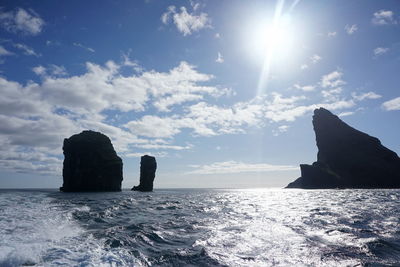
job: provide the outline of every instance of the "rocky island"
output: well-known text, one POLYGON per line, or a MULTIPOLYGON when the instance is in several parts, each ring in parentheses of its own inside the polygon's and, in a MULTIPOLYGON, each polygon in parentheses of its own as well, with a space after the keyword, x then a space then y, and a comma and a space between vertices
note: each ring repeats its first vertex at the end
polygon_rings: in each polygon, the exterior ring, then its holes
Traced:
POLYGON ((312 123, 314 128, 318 150, 317 161, 311 165, 301 164, 301 177, 288 185, 287 188, 321 189, 338 188, 400 188, 400 159, 396 153, 385 147, 381 143, 379 139, 355 129, 345 123, 329 111, 323 108, 315 109, 312 123))
POLYGON ((153 191, 153 183, 155 178, 155 174, 157 167, 157 165, 155 157, 145 155, 141 157, 140 168, 140 183, 138 186, 134 186, 131 190, 137 191, 148 192, 153 191))
POLYGON ((69 138, 64 139, 63 148, 64 157, 63 168, 63 185, 59 191, 70 192, 93 191, 121 191, 121 184, 123 179, 122 170, 123 164, 121 158, 117 155, 109 138, 105 135, 101 133, 93 131, 84 131, 79 134, 74 135, 69 138))

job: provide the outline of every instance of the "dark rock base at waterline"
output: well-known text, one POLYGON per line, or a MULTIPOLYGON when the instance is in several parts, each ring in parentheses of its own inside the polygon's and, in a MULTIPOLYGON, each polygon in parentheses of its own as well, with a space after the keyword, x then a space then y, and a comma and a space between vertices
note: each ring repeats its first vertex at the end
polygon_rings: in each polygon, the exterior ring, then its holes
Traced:
POLYGON ((141 157, 140 168, 140 183, 138 186, 134 186, 131 190, 136 191, 148 192, 153 191, 153 184, 154 182, 157 165, 155 157, 145 155, 141 157))
POLYGON ((345 123, 326 109, 321 108, 315 110, 312 123, 314 128, 318 150, 317 161, 311 165, 301 164, 301 177, 288 185, 287 188, 321 189, 338 188, 400 188, 400 159, 396 153, 383 146, 378 138, 369 135, 353 128, 345 123))
POLYGON ((63 171, 63 186, 59 189, 64 192, 82 192, 91 191, 95 192, 102 191, 121 191, 121 184, 123 179, 122 172, 123 164, 121 158, 117 155, 109 138, 102 133, 91 131, 83 131, 82 133, 74 135, 64 140, 63 149, 64 156, 63 171))

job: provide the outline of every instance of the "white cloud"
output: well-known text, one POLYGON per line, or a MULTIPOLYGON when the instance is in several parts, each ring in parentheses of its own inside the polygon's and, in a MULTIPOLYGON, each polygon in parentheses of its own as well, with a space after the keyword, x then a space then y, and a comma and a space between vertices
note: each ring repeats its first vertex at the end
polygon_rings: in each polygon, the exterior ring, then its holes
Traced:
POLYGON ((35 52, 34 49, 24 44, 18 43, 13 45, 15 46, 15 47, 23 51, 24 54, 28 56, 34 56, 39 57, 42 55, 40 54, 35 52))
POLYGON ((1 12, 3 10, 0 10, 0 24, 3 28, 10 32, 16 33, 20 33, 30 35, 36 35, 40 33, 44 27, 45 23, 36 12, 35 13, 32 9, 26 10, 22 8, 19 8, 14 11, 5 12, 1 12))
POLYGON ((316 54, 315 54, 311 56, 310 59, 313 64, 315 64, 319 62, 322 58, 322 57, 316 54))
POLYGON ((37 75, 41 76, 46 74, 46 68, 40 65, 38 66, 37 66, 33 68, 32 69, 33 72, 37 75))
POLYGON ((68 74, 66 70, 63 66, 59 66, 52 64, 51 64, 47 67, 49 68, 46 68, 41 65, 32 68, 32 70, 36 75, 45 77, 46 76, 51 76, 56 77, 61 76, 65 76, 68 74))
POLYGON ((294 86, 293 84, 294 88, 304 91, 309 92, 309 91, 313 91, 315 90, 315 86, 311 85, 308 85, 302 86, 298 84, 294 84, 294 86))
POLYGON ((180 7, 180 12, 176 10, 176 6, 169 6, 166 12, 161 15, 161 20, 164 24, 168 24, 172 18, 173 21, 179 31, 185 36, 190 35, 194 32, 196 32, 204 28, 211 28, 211 21, 206 13, 201 13, 197 15, 194 12, 197 10, 193 7, 193 13, 188 13, 185 7, 180 7))
POLYGON ((163 118, 157 116, 147 115, 136 121, 131 121, 123 126, 127 128, 134 134, 147 137, 156 138, 171 138, 176 134, 180 132, 179 120, 172 118, 167 117, 163 118))
POLYGON ((163 24, 168 24, 172 15, 176 13, 176 7, 174 6, 170 6, 168 7, 166 12, 162 14, 161 19, 161 20, 163 24))
POLYGON ((332 88, 333 87, 337 87, 346 84, 341 78, 343 74, 342 72, 338 71, 334 71, 324 76, 323 76, 321 80, 321 83, 322 87, 326 88, 328 87, 332 88))
POLYGON ((56 76, 64 76, 68 75, 68 74, 64 66, 60 66, 52 64, 50 64, 49 67, 51 75, 56 76))
POLYGON ((381 95, 377 94, 374 92, 370 92, 358 94, 354 92, 351 94, 353 98, 354 99, 358 101, 362 101, 366 99, 377 99, 382 97, 381 95))
POLYGON ((301 70, 304 70, 308 68, 308 65, 306 64, 302 64, 300 67, 301 70))
POLYGON ((46 46, 60 46, 61 45, 60 42, 56 41, 48 40, 46 42, 46 46))
POLYGON ((140 152, 132 153, 128 153, 123 155, 126 157, 137 157, 139 158, 144 155, 148 155, 153 156, 157 158, 162 158, 167 156, 168 154, 168 153, 164 151, 162 152, 149 152, 150 151, 146 152, 138 153, 140 152))
POLYGON ((347 100, 337 97, 334 99, 326 99, 327 102, 323 103, 314 102, 313 104, 304 104, 300 103, 308 98, 303 96, 299 96, 283 97, 279 94, 274 93, 272 101, 268 99, 265 104, 265 118, 269 119, 274 122, 283 122, 281 121, 291 122, 295 121, 299 117, 303 116, 306 114, 310 113, 315 109, 321 107, 331 110, 337 110, 354 107, 356 103, 352 100, 347 100))
POLYGON ((376 25, 382 25, 397 24, 397 22, 394 18, 394 14, 392 11, 388 10, 379 10, 373 14, 372 23, 376 25))
POLYGON ((285 165, 276 165, 264 163, 248 163, 233 161, 226 161, 224 162, 217 162, 207 165, 193 165, 189 166, 196 169, 187 173, 188 174, 224 174, 241 173, 264 172, 289 171, 297 170, 298 168, 297 166, 285 165))
POLYGON ((74 46, 82 48, 90 52, 94 53, 95 51, 93 48, 85 46, 84 45, 80 43, 74 42, 73 44, 74 46))
POLYGON ((335 87, 337 88, 333 88, 326 90, 322 90, 321 93, 325 101, 331 102, 336 101, 338 101, 340 98, 340 94, 342 93, 343 89, 340 87, 335 87))
POLYGON ((337 33, 336 31, 332 32, 328 32, 327 36, 330 38, 336 37, 337 33))
MULTIPOLYGON (((240 134, 277 122, 289 122, 308 114, 314 109, 322 106, 331 110, 348 110, 357 103, 356 99, 366 99, 376 97, 370 92, 365 95, 356 95, 351 99, 345 99, 338 90, 334 100, 323 99, 324 102, 298 95, 287 97, 277 93, 271 93, 250 100, 221 106, 213 97, 229 94, 229 89, 210 84, 214 76, 200 72, 185 61, 167 71, 161 72, 150 70, 124 75, 123 66, 140 67, 137 63, 131 64, 125 60, 120 64, 110 61, 103 65, 86 62, 86 71, 78 75, 69 75, 62 66, 50 65, 34 67, 33 71, 42 78, 36 83, 31 81, 25 85, 0 77, 0 146, 9 153, 0 158, 0 167, 24 171, 47 173, 60 169, 61 147, 63 139, 86 129, 90 129, 102 132, 110 137, 118 153, 129 156, 137 156, 138 151, 152 151, 166 154, 168 150, 178 151, 191 149, 194 145, 176 142, 178 135, 209 136, 232 134, 240 134), (29 156, 20 153, 26 153, 44 159, 43 164, 33 162, 29 156)), ((341 81, 342 74, 337 70, 321 80, 327 84, 326 91, 333 91, 340 87, 331 87, 341 81)), ((285 132, 291 124, 280 124, 276 131, 285 132)), ((306 86, 297 85, 302 90, 312 90, 306 86)))
POLYGON ((350 35, 354 34, 358 29, 358 26, 355 24, 351 25, 346 25, 345 28, 346 33, 350 35))
POLYGON ((261 123, 262 114, 262 105, 249 102, 240 102, 228 108, 223 108, 203 102, 187 107, 186 113, 180 115, 176 115, 168 117, 162 117, 147 115, 138 120, 128 122, 123 126, 130 130, 133 134, 153 138, 170 138, 180 133, 183 128, 191 129, 194 135, 205 136, 211 136, 215 135, 243 133, 245 127, 249 127, 256 126, 261 123))
POLYGON ((147 149, 154 149, 161 150, 159 149, 177 150, 185 150, 190 149, 194 146, 190 145, 182 146, 175 145, 161 144, 139 144, 135 146, 137 147, 147 149))
POLYGON ((400 110, 400 97, 396 97, 398 98, 395 98, 391 100, 387 101, 382 104, 382 108, 388 111, 396 110, 400 110))
POLYGON ((339 117, 343 117, 352 115, 356 112, 350 111, 346 112, 343 112, 338 115, 339 117))
MULTIPOLYGON (((312 55, 309 59, 310 63, 311 64, 316 64, 323 58, 317 54, 312 55)), ((304 70, 309 68, 309 64, 302 64, 300 67, 301 70, 304 70)))
POLYGON ((278 127, 278 130, 281 132, 285 132, 291 127, 287 125, 282 125, 278 127))
POLYGON ((378 47, 373 50, 375 56, 379 56, 384 54, 388 52, 389 50, 389 48, 382 47, 378 47))
MULTIPOLYGON (((7 151, 28 151, 25 153, 43 153, 49 157, 59 157, 63 139, 85 129, 90 129, 102 132, 111 138, 116 149, 120 153, 129 153, 134 148, 153 149, 160 153, 164 150, 176 150, 191 149, 191 145, 179 145, 160 139, 144 139, 125 129, 111 125, 103 111, 115 110, 121 113, 132 111, 142 111, 151 103, 162 103, 161 99, 175 98, 172 103, 181 103, 189 101, 185 96, 192 94, 196 99, 205 95, 219 95, 226 90, 215 87, 201 85, 197 84, 210 80, 213 76, 197 72, 194 67, 184 62, 167 72, 160 72, 150 71, 124 76, 120 74, 119 69, 123 66, 110 61, 103 66, 87 63, 87 71, 80 75, 64 77, 68 75, 62 66, 50 65, 46 67, 39 65, 31 70, 42 77, 42 81, 38 83, 29 82, 26 86, 0 77, 0 145, 7 151)), ((23 170, 22 165, 26 165, 25 170, 38 172, 44 168, 36 164, 21 161, 8 157, 8 161, 0 164, 4 168, 13 168, 17 171, 23 170)), ((191 118, 180 121, 173 118, 172 122, 176 124, 172 130, 174 135, 187 125, 201 131, 201 126, 190 126, 195 124, 191 118)), ((146 125, 143 125, 143 135, 150 136, 169 136, 167 132, 151 134, 151 129, 146 132, 146 125)), ((140 121, 154 125, 155 121, 147 120, 140 121)), ((168 125, 161 125, 160 129, 165 130, 168 125)))
POLYGON ((220 33, 217 33, 213 36, 217 39, 220 39, 221 37, 220 33))
POLYGON ((10 56, 14 54, 14 53, 11 52, 6 49, 2 46, 0 44, 0 57, 3 56, 10 56))
POLYGON ((218 55, 216 60, 214 60, 218 63, 223 63, 224 61, 224 60, 220 52, 218 52, 218 55))

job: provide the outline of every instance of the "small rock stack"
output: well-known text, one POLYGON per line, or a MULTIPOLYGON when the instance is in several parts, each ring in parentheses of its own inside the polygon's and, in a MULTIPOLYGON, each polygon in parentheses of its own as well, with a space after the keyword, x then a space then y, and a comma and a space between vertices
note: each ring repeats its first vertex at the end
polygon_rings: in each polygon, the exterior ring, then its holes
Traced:
POLYGON ((157 167, 157 165, 155 157, 145 155, 141 157, 140 170, 140 183, 138 186, 134 186, 131 190, 146 192, 153 191, 153 183, 155 178, 155 174, 157 167))

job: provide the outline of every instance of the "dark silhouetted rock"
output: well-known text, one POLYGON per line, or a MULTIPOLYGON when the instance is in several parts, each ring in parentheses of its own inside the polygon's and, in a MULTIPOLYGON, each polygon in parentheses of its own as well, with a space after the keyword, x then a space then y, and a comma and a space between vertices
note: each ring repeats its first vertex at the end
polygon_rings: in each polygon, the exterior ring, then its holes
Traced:
POLYGON ((117 155, 109 138, 102 133, 91 131, 83 131, 82 133, 74 135, 67 139, 64 139, 63 148, 64 157, 63 170, 63 185, 59 190, 66 192, 89 191, 121 191, 121 183, 123 179, 122 170, 123 164, 121 158, 117 155))
POLYGON ((326 109, 321 108, 314 111, 313 122, 318 150, 317 161, 310 165, 300 164, 301 172, 301 177, 288 185, 287 188, 302 188, 313 189, 336 188, 400 188, 400 159, 396 153, 383 146, 378 139, 351 127, 345 123, 326 109))
POLYGON ((155 157, 145 155, 141 157, 140 174, 140 182, 139 186, 134 186, 131 190, 138 191, 146 192, 154 190, 153 189, 153 183, 155 178, 155 174, 157 167, 157 165, 155 157))

